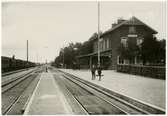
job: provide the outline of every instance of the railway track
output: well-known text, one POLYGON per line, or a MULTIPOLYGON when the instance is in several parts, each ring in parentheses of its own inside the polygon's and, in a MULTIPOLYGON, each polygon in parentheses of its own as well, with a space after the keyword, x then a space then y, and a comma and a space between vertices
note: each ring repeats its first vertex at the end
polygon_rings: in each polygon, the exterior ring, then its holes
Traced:
POLYGON ((39 69, 35 69, 35 70, 29 72, 25 74, 15 78, 14 80, 14 78, 10 79, 7 81, 3 83, 2 84, 2 114, 4 115, 9 113, 7 112, 11 112, 9 111, 15 106, 13 105, 17 103, 18 102, 19 102, 20 97, 24 91, 31 83, 38 75, 38 74, 40 71, 39 69))
POLYGON ((12 77, 13 78, 7 77, 9 78, 4 81, 2 80, 1 86, 2 88, 2 93, 6 92, 6 91, 16 85, 17 85, 17 83, 21 82, 23 80, 29 76, 29 75, 35 71, 37 70, 34 70, 36 69, 32 70, 31 71, 18 76, 12 77))
POLYGON ((30 68, 26 69, 22 69, 13 71, 2 73, 2 77, 13 74, 21 72, 27 70, 32 69, 30 68))
POLYGON ((165 114, 165 111, 162 109, 140 102, 136 100, 123 95, 117 93, 107 89, 94 84, 87 81, 79 78, 75 76, 68 73, 53 69, 55 70, 53 71, 60 72, 62 76, 59 81, 63 83, 62 85, 64 85, 68 91, 73 97, 80 105, 88 114, 165 114))

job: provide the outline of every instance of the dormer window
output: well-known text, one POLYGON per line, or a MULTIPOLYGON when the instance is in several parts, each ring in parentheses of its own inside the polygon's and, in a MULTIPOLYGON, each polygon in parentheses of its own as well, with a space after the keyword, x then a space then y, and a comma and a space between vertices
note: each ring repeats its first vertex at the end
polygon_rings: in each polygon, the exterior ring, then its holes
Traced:
POLYGON ((129 29, 129 34, 136 34, 136 30, 135 26, 130 26, 129 29))

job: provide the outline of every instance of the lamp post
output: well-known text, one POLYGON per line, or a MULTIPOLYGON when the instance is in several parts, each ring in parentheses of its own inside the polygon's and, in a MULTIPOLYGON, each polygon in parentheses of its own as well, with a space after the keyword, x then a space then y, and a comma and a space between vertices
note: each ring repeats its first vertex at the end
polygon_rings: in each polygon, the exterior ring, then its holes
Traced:
POLYGON ((100 2, 98 0, 98 66, 100 66, 100 2))
POLYGON ((27 64, 28 62, 28 39, 27 41, 27 64))

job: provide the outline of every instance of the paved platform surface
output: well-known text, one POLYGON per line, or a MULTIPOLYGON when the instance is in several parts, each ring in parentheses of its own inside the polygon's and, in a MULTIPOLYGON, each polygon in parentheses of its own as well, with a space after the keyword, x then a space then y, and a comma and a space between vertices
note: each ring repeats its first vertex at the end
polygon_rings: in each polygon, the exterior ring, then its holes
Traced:
POLYGON ((55 81, 52 74, 49 72, 47 73, 42 73, 40 79, 36 88, 29 102, 24 114, 29 115, 48 115, 65 114, 72 114, 72 111, 64 96, 60 90, 59 87, 55 81))
POLYGON ((98 77, 96 77, 96 80, 91 80, 91 72, 88 70, 77 70, 65 69, 61 69, 61 70, 72 74, 86 80, 101 86, 105 88, 109 89, 116 92, 127 96, 138 100, 151 105, 156 106, 160 108, 165 109, 165 80, 156 79, 145 77, 133 75, 122 73, 117 72, 113 70, 106 70, 102 71, 102 73, 104 76, 102 77, 102 81, 98 81, 98 77))

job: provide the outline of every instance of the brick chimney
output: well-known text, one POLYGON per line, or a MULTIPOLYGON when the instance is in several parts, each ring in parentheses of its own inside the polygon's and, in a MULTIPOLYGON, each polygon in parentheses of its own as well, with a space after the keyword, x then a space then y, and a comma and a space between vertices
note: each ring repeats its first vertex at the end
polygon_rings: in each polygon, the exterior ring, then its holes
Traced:
POLYGON ((120 17, 117 21, 117 24, 119 24, 127 20, 124 20, 126 19, 121 18, 120 17))
POLYGON ((118 24, 114 23, 112 24, 112 28, 116 26, 118 24))

